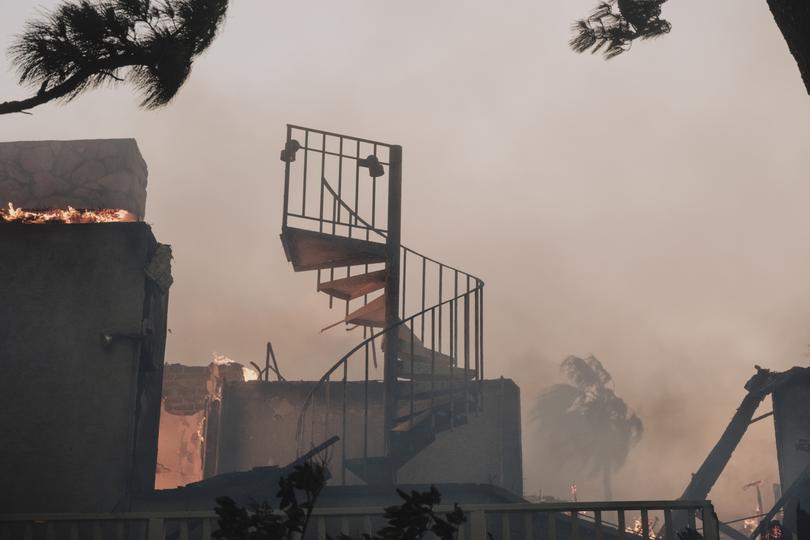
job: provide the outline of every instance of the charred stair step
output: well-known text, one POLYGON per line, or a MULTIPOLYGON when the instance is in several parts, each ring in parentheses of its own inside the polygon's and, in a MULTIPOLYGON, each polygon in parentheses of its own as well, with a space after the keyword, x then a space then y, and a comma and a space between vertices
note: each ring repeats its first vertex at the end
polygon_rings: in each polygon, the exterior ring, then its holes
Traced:
POLYGON ((392 428, 392 431, 396 433, 404 433, 409 432, 431 418, 432 410, 425 410, 415 414, 407 419, 396 422, 392 428))
MULTIPOLYGON (((428 347, 407 327, 403 325, 399 331, 398 355, 402 359, 408 360, 414 358, 418 361, 426 361, 429 363, 435 358, 437 368, 441 366, 451 366, 454 362, 452 357, 448 355, 432 349, 428 347)), ((385 341, 383 338, 382 350, 385 351, 385 341)))
POLYGON ((433 367, 430 362, 422 361, 418 359, 413 360, 399 360, 397 363, 397 374, 398 378, 428 380, 433 376, 437 379, 447 380, 451 379, 463 382, 465 378, 471 380, 475 378, 476 374, 474 370, 437 364, 433 367))
POLYGON ((304 271, 356 265, 386 262, 385 244, 382 243, 344 237, 298 228, 288 227, 282 230, 281 239, 287 259, 292 263, 295 271, 304 271))
POLYGON ((381 295, 368 303, 347 315, 345 319, 345 323, 376 327, 385 327, 385 295, 381 295))
POLYGON ((386 269, 375 271, 321 283, 318 286, 318 291, 322 292, 343 300, 351 300, 384 288, 386 277, 386 269))

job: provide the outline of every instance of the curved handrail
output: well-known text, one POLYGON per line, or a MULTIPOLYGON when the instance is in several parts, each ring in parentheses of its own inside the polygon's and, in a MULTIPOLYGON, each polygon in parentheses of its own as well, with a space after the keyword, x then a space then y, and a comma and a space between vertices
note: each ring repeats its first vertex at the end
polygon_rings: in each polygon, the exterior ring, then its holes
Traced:
MULTIPOLYGON (((436 304, 427 306, 405 318, 401 319, 394 324, 373 333, 346 353, 328 370, 324 374, 307 394, 300 412, 297 424, 297 452, 301 453, 304 433, 304 422, 315 396, 336 371, 347 364, 353 355, 368 345, 373 344, 374 340, 403 325, 410 323, 432 311, 438 309, 483 290, 484 284, 483 280, 473 275, 426 256, 406 246, 400 245, 402 250, 409 253, 447 269, 460 274, 475 281, 474 287, 436 304)), ((359 223, 383 237, 387 237, 386 232, 373 227, 359 215, 341 199, 326 179, 321 177, 322 184, 334 199, 336 203, 341 205, 357 223, 359 223)))
MULTIPOLYGON (((339 204, 352 216, 366 228, 376 233, 387 239, 387 231, 380 229, 374 227, 361 217, 346 203, 339 196, 334 189, 324 177, 322 177, 322 183, 336 201, 339 204)), ((432 262, 450 270, 462 273, 478 281, 482 281, 478 277, 436 260, 406 246, 401 244, 402 249, 426 260, 432 262)))
POLYGON ((330 379, 332 374, 345 364, 354 354, 377 338, 397 328, 406 323, 411 322, 417 318, 446 304, 449 304, 483 289, 485 283, 476 277, 477 283, 476 287, 468 291, 434 305, 426 308, 379 331, 364 340, 349 351, 328 370, 324 374, 306 396, 297 423, 297 452, 300 453, 300 445, 303 434, 303 428, 304 419, 312 400, 319 389, 330 379))

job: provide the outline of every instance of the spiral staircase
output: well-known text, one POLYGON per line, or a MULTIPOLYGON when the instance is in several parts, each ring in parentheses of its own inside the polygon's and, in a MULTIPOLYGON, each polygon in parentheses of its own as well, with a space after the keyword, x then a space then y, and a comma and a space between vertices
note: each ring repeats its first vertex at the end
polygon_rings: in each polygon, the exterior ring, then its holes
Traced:
POLYGON ((399 146, 288 124, 286 142, 280 158, 285 164, 283 220, 281 238, 285 253, 296 272, 311 271, 317 273, 317 290, 328 296, 329 308, 342 305, 341 319, 322 331, 341 326, 348 331, 362 330, 362 341, 332 365, 308 393, 298 419, 297 446, 299 454, 335 436, 341 439, 331 465, 340 464, 338 480, 348 484, 347 471, 367 484, 396 483, 397 471, 444 432, 466 423, 483 408, 483 283, 479 278, 400 245, 402 152, 399 146))

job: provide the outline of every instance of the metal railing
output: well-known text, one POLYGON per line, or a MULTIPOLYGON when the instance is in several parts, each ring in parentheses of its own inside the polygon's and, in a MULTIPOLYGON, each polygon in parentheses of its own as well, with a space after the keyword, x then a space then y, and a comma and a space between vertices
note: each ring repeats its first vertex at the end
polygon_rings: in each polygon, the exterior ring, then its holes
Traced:
MULTIPOLYGON (((516 539, 571 540, 636 540, 656 538, 648 526, 637 532, 626 524, 637 514, 644 524, 652 514, 662 514, 663 525, 657 537, 663 540, 677 540, 677 531, 672 528, 672 514, 678 512, 686 513, 689 526, 697 531, 707 540, 719 540, 717 517, 710 501, 627 501, 623 502, 599 502, 520 504, 462 504, 466 519, 459 532, 459 539, 485 540, 490 536, 496 540, 516 539)), ((0 540, 70 539, 113 540, 208 540, 217 528, 217 515, 213 512, 190 511, 186 512, 143 512, 96 514, 42 514, 0 515, 0 540)), ((335 537, 339 531, 358 538, 364 533, 372 534, 384 524, 384 509, 379 507, 357 507, 353 508, 315 508, 306 539, 325 539, 327 534, 335 537)), ((441 506, 433 509, 440 513, 453 511, 453 506, 441 506)))
MULTIPOLYGON (((424 420, 425 411, 441 401, 448 408, 451 428, 456 419, 483 408, 484 343, 483 280, 400 244, 398 268, 398 322, 377 332, 364 325, 348 326, 350 332, 363 327, 363 340, 327 370, 306 398, 300 414, 297 429, 298 454, 333 435, 340 435, 341 483, 346 481, 345 461, 349 456, 366 458, 385 452, 385 448, 370 449, 369 422, 370 383, 384 378, 384 362, 378 362, 378 352, 387 337, 401 335, 394 345, 412 360, 404 361, 400 354, 401 380, 396 384, 399 407, 392 422, 424 420), (362 434, 352 433, 359 446, 349 451, 347 434, 358 422, 347 422, 349 380, 363 381, 362 395, 354 411, 362 415, 362 434), (417 373, 418 363, 413 360, 417 356, 430 364, 430 373, 417 373), (339 404, 332 403, 333 382, 339 382, 339 404)), ((288 124, 286 145, 281 157, 285 162, 284 207, 283 227, 297 227, 333 235, 379 242, 390 241, 389 232, 380 225, 387 222, 389 207, 388 182, 380 181, 394 158, 392 145, 288 124), (379 166, 375 171, 367 162, 374 155, 379 166)), ((379 263, 318 270, 318 289, 323 283, 385 268, 379 263)), ((344 318, 323 330, 342 324, 353 311, 379 298, 373 293, 345 301, 344 318)), ((333 307, 335 297, 329 296, 329 307, 333 307)))

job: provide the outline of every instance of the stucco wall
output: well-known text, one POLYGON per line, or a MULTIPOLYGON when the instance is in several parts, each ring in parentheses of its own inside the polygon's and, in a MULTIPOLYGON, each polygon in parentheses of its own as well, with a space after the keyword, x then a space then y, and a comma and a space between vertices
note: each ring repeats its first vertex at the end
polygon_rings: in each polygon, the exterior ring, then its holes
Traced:
MULTIPOLYGON (((471 414, 468 424, 438 434, 432 445, 421 452, 401 469, 398 476, 399 483, 487 483, 502 486, 517 494, 522 493, 522 468, 519 389, 510 379, 497 379, 484 382, 485 409, 477 416, 471 414)), ((296 430, 299 411, 306 396, 315 384, 311 382, 269 382, 253 381, 239 384, 226 384, 223 395, 219 442, 218 472, 230 472, 268 465, 284 465, 296 459, 296 430)), ((347 454, 351 457, 361 457, 363 450, 363 382, 349 382, 347 386, 347 454)), ((342 382, 333 382, 329 391, 329 429, 324 432, 322 427, 326 416, 325 398, 320 395, 316 408, 316 438, 304 441, 307 448, 341 432, 342 382)), ((382 455, 382 383, 369 383, 369 456, 382 455)), ((342 442, 338 442, 330 451, 331 464, 340 464, 342 457, 342 442)), ((361 482, 347 471, 347 483, 353 484, 361 482)), ((336 482, 341 481, 339 467, 333 466, 336 482)))
POLYGON ((0 225, 0 360, 7 376, 0 377, 0 508, 6 512, 30 512, 109 511, 126 509, 128 493, 152 489, 156 458, 167 300, 167 293, 146 277, 144 270, 158 246, 148 225, 141 223, 67 225, 0 225), (102 335, 112 336, 107 344, 102 335))

